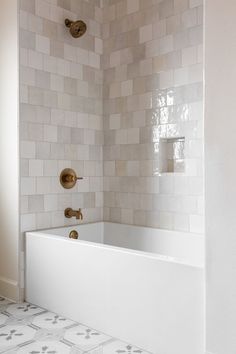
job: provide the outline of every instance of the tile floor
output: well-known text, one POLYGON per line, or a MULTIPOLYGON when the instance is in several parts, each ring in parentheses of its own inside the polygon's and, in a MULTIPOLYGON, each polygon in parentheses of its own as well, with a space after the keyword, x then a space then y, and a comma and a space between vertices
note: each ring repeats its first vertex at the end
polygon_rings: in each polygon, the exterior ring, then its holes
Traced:
POLYGON ((47 311, 31 304, 26 303, 18 304, 12 303, 4 298, 0 297, 0 353, 9 354, 80 354, 84 353, 99 354, 148 354, 148 353, 132 345, 110 337, 104 334, 56 314, 47 311))

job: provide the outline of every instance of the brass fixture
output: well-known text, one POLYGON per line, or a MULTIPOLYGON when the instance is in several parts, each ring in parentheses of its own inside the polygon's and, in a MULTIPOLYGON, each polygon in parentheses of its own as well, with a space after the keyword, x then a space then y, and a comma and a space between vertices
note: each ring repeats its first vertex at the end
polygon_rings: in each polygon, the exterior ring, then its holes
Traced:
POLYGON ((72 230, 69 235, 69 238, 74 239, 78 239, 79 237, 79 235, 77 231, 76 230, 72 230))
POLYGON ((78 211, 71 209, 73 208, 68 208, 66 209, 65 210, 64 214, 66 218, 70 218, 74 217, 79 220, 83 220, 83 215, 80 208, 78 211))
POLYGON ((81 20, 76 21, 72 21, 68 19, 66 19, 65 22, 66 28, 67 26, 70 30, 71 35, 75 38, 79 38, 80 37, 85 33, 87 29, 87 25, 81 20))
POLYGON ((60 177, 60 182, 62 186, 66 189, 70 189, 74 187, 77 181, 77 180, 81 180, 84 178, 82 177, 77 177, 76 173, 73 169, 67 168, 62 171, 60 177))

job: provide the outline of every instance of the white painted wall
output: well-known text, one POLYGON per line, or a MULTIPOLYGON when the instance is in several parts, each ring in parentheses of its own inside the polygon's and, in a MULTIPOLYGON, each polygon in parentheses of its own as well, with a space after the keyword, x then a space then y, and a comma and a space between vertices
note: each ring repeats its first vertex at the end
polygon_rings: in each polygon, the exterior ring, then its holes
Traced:
POLYGON ((14 0, 1 0, 0 9, 0 172, 0 268, 0 294, 13 299, 18 299, 18 267, 19 229, 19 181, 18 177, 19 175, 18 166, 19 162, 18 153, 18 28, 17 7, 18 1, 14 0))
POLYGON ((206 284, 206 341, 207 351, 215 354, 235 354, 236 350, 236 0, 206 0, 205 27, 206 44, 205 61, 205 77, 206 81, 205 104, 205 136, 206 170, 206 263, 207 267, 206 284))

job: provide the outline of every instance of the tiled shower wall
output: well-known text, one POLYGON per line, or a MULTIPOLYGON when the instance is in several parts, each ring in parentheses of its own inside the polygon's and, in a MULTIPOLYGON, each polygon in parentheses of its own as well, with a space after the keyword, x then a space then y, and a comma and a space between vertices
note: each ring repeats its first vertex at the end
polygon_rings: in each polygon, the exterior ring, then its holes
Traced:
POLYGON ((102 11, 100 7, 100 0, 20 0, 20 92, 21 96, 20 113, 21 171, 21 231, 61 226, 70 223, 75 223, 74 219, 65 219, 63 210, 68 207, 83 209, 84 218, 86 222, 102 220, 103 216, 103 184, 102 180, 103 170, 103 107, 102 96, 103 73, 101 69, 102 42, 101 38, 102 28, 102 11), (59 177, 62 170, 68 167, 74 168, 79 175, 85 177, 74 189, 65 191, 60 185, 59 177), (65 17, 73 20, 82 19, 88 24, 88 30, 85 36, 79 39, 72 38, 64 24, 65 17))
POLYGON ((104 220, 124 223, 200 233, 203 232, 203 98, 203 57, 202 53, 203 33, 203 11, 202 0, 104 0, 103 36, 104 54, 103 58, 104 78, 104 129, 105 133, 104 160, 104 220), (185 161, 182 161, 181 173, 162 173, 162 145, 168 139, 185 138, 185 161))
POLYGON ((20 0, 20 91, 21 95, 20 118, 21 162, 21 231, 60 226, 76 221, 64 218, 64 209, 68 207, 82 208, 85 222, 103 220, 201 233, 203 229, 203 172, 202 33, 202 0, 102 0, 41 0, 20 0), (160 153, 162 144, 167 138, 185 138, 185 173, 162 173, 160 153), (84 178, 73 190, 65 191, 59 184, 60 171, 66 167, 72 167, 84 178), (73 39, 63 24, 66 17, 73 20, 82 19, 89 25, 86 35, 79 39, 73 39))

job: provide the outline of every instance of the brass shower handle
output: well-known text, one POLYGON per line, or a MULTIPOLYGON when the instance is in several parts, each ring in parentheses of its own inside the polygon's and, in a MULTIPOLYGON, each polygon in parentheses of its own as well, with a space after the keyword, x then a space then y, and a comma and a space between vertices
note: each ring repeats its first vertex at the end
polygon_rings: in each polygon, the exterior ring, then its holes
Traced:
POLYGON ((81 180, 84 178, 82 177, 78 177, 74 175, 70 174, 65 175, 63 176, 63 180, 66 182, 76 182, 77 180, 81 180))
POLYGON ((68 168, 63 170, 60 176, 60 182, 62 186, 66 189, 70 189, 74 187, 77 181, 77 180, 81 180, 84 178, 82 177, 78 177, 73 169, 68 168))

